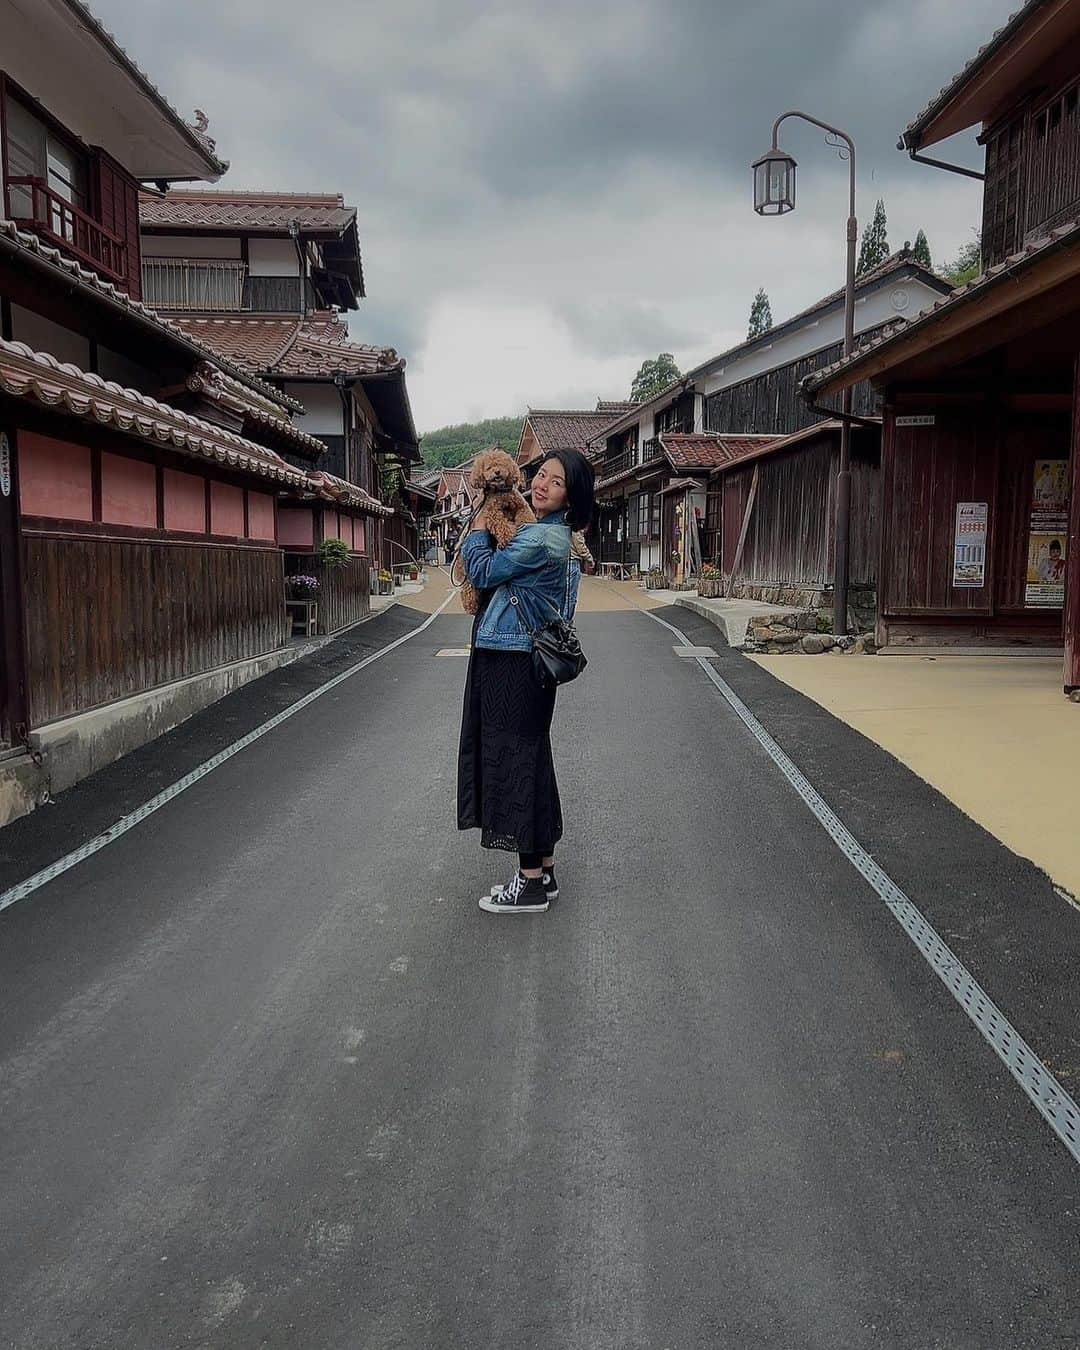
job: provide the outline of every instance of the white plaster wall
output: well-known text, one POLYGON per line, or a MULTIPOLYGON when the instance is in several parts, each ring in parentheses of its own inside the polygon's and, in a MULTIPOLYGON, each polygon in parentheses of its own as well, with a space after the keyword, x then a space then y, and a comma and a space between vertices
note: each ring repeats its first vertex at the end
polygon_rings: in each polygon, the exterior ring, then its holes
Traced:
MULTIPOLYGON (((777 339, 731 360, 712 363, 695 378, 695 387, 708 394, 789 363, 843 339, 844 318, 843 307, 810 322, 777 339)), ((856 334, 902 316, 912 318, 927 308, 939 297, 939 293, 915 278, 906 278, 893 285, 883 286, 856 299, 854 322, 856 334)))
POLYGON ((291 239, 269 238, 250 238, 248 242, 248 253, 249 273, 253 276, 299 276, 299 261, 295 244, 291 239))
POLYGON ((241 242, 239 238, 171 235, 158 235, 143 233, 141 237, 141 250, 144 258, 205 258, 239 260, 241 256, 241 242))
POLYGON ((90 344, 87 338, 18 305, 11 304, 13 340, 27 344, 35 352, 49 353, 61 361, 73 364, 85 371, 90 367, 90 344))

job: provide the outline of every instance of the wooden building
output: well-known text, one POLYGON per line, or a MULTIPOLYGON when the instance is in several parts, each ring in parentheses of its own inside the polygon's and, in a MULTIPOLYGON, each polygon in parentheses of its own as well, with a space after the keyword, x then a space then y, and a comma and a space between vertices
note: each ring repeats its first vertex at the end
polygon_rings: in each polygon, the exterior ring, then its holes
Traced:
POLYGON ((1065 649, 1064 687, 1080 688, 1080 337, 1080 0, 1030 0, 908 128, 903 143, 915 154, 973 126, 986 150, 983 220, 984 272, 918 317, 892 326, 848 360, 835 363, 803 381, 807 396, 819 405, 831 401, 845 385, 871 379, 884 401, 878 643, 887 648, 932 645, 967 648, 1065 649))
MULTIPOLYGON (((830 419, 786 436, 769 437, 726 457, 710 474, 702 555, 721 569, 725 595, 831 610, 835 547, 835 495, 839 456, 839 422, 830 419)), ((880 430, 872 426, 855 428, 851 439, 852 519, 850 542, 850 605, 862 628, 873 625, 876 599, 879 524, 879 484, 880 430)))
MULTIPOLYGON (((414 512, 398 492, 402 468, 419 461, 418 442, 406 388, 404 360, 392 349, 352 342, 340 311, 355 309, 366 292, 355 211, 339 195, 187 190, 141 194, 144 291, 148 299, 179 326, 246 371, 268 381, 305 407, 304 428, 327 448, 317 464, 329 476, 358 488, 340 506, 342 536, 371 566, 390 568, 417 554, 419 543, 414 512)), ((310 462, 299 452, 283 446, 282 453, 294 463, 310 462)))
MULTIPOLYGON (((596 464, 600 539, 597 556, 643 570, 659 566, 673 579, 672 549, 666 546, 662 495, 681 470, 664 450, 673 437, 704 438, 685 442, 703 447, 707 461, 693 467, 703 474, 720 470, 712 484, 710 518, 704 529, 706 561, 718 542, 718 496, 730 457, 708 460, 709 436, 791 436, 819 425, 823 415, 812 412, 798 394, 803 377, 832 363, 842 351, 843 291, 834 291, 792 318, 700 365, 649 401, 620 413, 589 445, 596 464)), ((858 281, 855 331, 864 342, 899 313, 920 314, 949 291, 948 284, 915 261, 909 250, 901 250, 858 281)), ((759 577, 759 563, 770 574, 781 557, 767 561, 752 548, 746 559, 753 572, 739 579, 747 594, 781 585, 795 586, 817 571, 817 558, 831 554, 831 525, 815 514, 803 521, 796 537, 806 545, 806 555, 797 564, 788 551, 781 579, 759 577)), ((769 470, 755 504, 764 538, 772 529, 767 520, 782 517, 786 505, 771 497, 782 481, 769 470)), ((820 475, 820 448, 797 440, 784 458, 786 476, 805 459, 807 473, 812 480, 820 475)), ((877 395, 866 382, 855 390, 855 411, 871 418, 877 411, 877 395)), ((703 484, 693 502, 699 510, 706 495, 703 484)), ((743 480, 736 474, 729 493, 743 480)), ((810 510, 811 491, 804 499, 810 510)))
POLYGON ((225 168, 204 130, 186 124, 82 3, 70 0, 0 0, 0 162, 3 218, 0 222, 0 823, 164 730, 220 695, 289 658, 281 532, 294 502, 319 515, 323 533, 356 508, 341 485, 312 473, 328 449, 292 420, 304 411, 299 401, 145 305, 138 209, 141 185, 217 179, 225 168))

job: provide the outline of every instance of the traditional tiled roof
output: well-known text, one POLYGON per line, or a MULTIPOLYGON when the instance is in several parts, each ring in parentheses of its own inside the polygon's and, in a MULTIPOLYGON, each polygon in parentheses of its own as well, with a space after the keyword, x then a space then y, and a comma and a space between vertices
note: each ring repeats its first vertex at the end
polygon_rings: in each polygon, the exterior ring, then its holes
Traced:
MULTIPOLYGON (((1080 246, 1080 218, 1052 230, 1044 237, 1031 240, 1024 248, 957 288, 911 320, 900 318, 877 332, 874 337, 856 348, 849 357, 840 359, 802 378, 801 389, 812 392, 831 382, 840 373, 850 374, 887 348, 897 345, 908 337, 931 328, 965 305, 979 299, 1007 282, 1016 280, 1049 255, 1080 246)), ((855 382, 856 378, 843 381, 844 385, 855 382)))
POLYGON ((200 155, 209 169, 207 177, 214 179, 226 172, 230 165, 217 156, 215 142, 205 134, 205 117, 201 127, 188 123, 135 62, 112 34, 81 0, 62 0, 81 27, 93 35, 110 53, 117 65, 124 70, 200 155))
POLYGON ((71 415, 133 435, 141 440, 163 445, 183 453, 302 489, 309 476, 288 464, 272 450, 152 398, 60 361, 48 353, 37 353, 23 343, 0 340, 0 388, 9 395, 28 399, 48 407, 58 407, 71 415))
POLYGON ((140 194, 140 224, 145 227, 180 227, 189 232, 227 229, 286 232, 295 221, 303 232, 325 232, 340 235, 356 221, 356 209, 347 207, 341 194, 314 194, 193 190, 171 190, 167 195, 144 192, 140 194))
POLYGON ((281 410, 268 400, 260 398, 239 381, 227 375, 208 363, 202 363, 187 380, 187 388, 194 393, 200 393, 219 406, 237 414, 307 454, 316 457, 325 454, 327 448, 324 442, 304 431, 300 427, 281 415, 281 410))
POLYGON ((280 377, 327 378, 339 372, 352 376, 378 375, 404 370, 405 363, 392 348, 383 348, 348 341, 346 324, 333 314, 317 314, 304 319, 272 319, 253 317, 214 317, 180 316, 174 321, 180 328, 246 370, 280 377))
POLYGON ((529 409, 526 419, 542 452, 563 449, 583 450, 590 439, 611 422, 613 414, 597 411, 557 410, 539 410, 529 409))
MULTIPOLYGON (((764 436, 757 438, 758 444, 745 448, 741 452, 712 470, 710 474, 710 478, 723 474, 726 470, 739 467, 747 462, 770 456, 793 447, 824 434, 834 434, 842 430, 842 423, 835 419, 826 419, 791 434, 775 436, 764 436)), ((880 424, 880 418, 868 418, 864 421, 880 424)))
POLYGON ((956 76, 943 87, 939 92, 912 121, 904 131, 900 145, 918 149, 922 131, 960 92, 1027 21, 1035 11, 1044 7, 1049 0, 1027 0, 1026 4, 1012 14, 1006 21, 976 53, 956 76))
POLYGON ((769 444, 780 438, 768 435, 741 435, 662 433, 659 438, 662 448, 673 467, 677 469, 710 469, 733 461, 752 451, 769 444))
POLYGON ((339 477, 321 470, 316 469, 308 472, 307 477, 309 483, 325 495, 345 506, 358 507, 367 513, 380 516, 390 516, 394 514, 393 508, 380 502, 362 488, 339 477))
POLYGON ((199 357, 220 363, 224 360, 226 371, 242 383, 249 384, 261 395, 279 406, 302 412, 303 405, 255 377, 230 359, 227 354, 216 351, 177 323, 161 317, 152 309, 53 247, 45 244, 35 235, 21 230, 11 221, 0 218, 0 245, 33 257, 36 261, 65 273, 74 283, 110 303, 128 311, 139 320, 152 326, 199 357))
POLYGON ((613 417, 630 410, 638 405, 631 400, 619 400, 613 401, 597 400, 596 413, 603 413, 613 417))

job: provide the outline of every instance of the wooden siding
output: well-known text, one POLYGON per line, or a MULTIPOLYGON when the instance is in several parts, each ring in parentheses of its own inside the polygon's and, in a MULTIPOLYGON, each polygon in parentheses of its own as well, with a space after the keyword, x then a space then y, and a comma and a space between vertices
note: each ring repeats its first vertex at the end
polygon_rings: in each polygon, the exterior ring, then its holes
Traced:
POLYGON ((1070 428, 1068 414, 1012 414, 1005 416, 1000 439, 999 505, 994 530, 993 568, 995 605, 998 610, 1024 611, 1031 509, 1035 461, 1041 459, 1068 459, 1070 428))
POLYGON ((898 615, 921 613, 958 616, 990 612, 993 586, 958 588, 952 585, 953 550, 956 504, 961 501, 988 502, 993 529, 997 471, 997 435, 985 409, 977 405, 966 408, 937 409, 934 427, 897 427, 891 416, 888 420, 886 450, 883 461, 883 505, 886 546, 882 564, 881 607, 884 613, 898 615))
POLYGON ((108 229, 126 242, 126 289, 131 296, 137 299, 142 297, 142 281, 138 203, 138 185, 121 166, 102 150, 98 149, 94 156, 92 183, 95 217, 108 229))
MULTIPOLYGON (((838 464, 838 436, 833 432, 785 453, 758 459, 759 482, 740 565, 735 579, 748 585, 821 587, 832 583, 836 472, 838 464)), ((854 437, 851 456, 852 494, 850 549, 850 581, 854 586, 876 585, 879 530, 879 455, 876 434, 871 432, 854 437)), ((723 572, 731 574, 754 469, 753 461, 726 472, 720 480, 723 488, 712 487, 705 517, 711 556, 718 555, 723 572)))
POLYGON ((371 562, 366 556, 353 555, 345 567, 330 567, 320 561, 316 554, 290 553, 286 555, 285 572, 290 575, 299 573, 318 577, 320 583, 317 630, 319 634, 329 635, 364 619, 370 614, 370 586, 371 562))
POLYGON ((370 615, 370 561, 365 557, 353 556, 344 568, 322 568, 320 573, 323 584, 319 606, 319 632, 330 635, 370 615))
MULTIPOLYGON (((819 423, 823 418, 811 410, 799 394, 799 385, 803 377, 839 359, 842 353, 842 343, 836 343, 800 359, 715 392, 706 399, 705 430, 727 434, 790 434, 819 423)), ((879 400, 867 381, 863 381, 853 387, 853 410, 856 415, 870 416, 880 414, 879 400)), ((871 336, 869 330, 859 338, 871 336)))
POLYGON ((32 725, 38 725, 179 679, 280 648, 284 639, 282 554, 276 549, 174 544, 159 541, 102 539, 30 533, 24 537, 23 571, 26 601, 27 657, 32 725))

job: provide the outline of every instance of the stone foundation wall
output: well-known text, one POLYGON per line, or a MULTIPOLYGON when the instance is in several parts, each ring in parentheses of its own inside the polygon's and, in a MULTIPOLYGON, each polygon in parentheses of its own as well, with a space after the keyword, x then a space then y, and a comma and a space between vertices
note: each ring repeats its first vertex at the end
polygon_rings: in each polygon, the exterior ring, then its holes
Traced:
POLYGON ((863 632, 856 636, 834 636, 831 632, 831 616, 819 610, 807 610, 794 614, 763 616, 751 620, 747 639, 743 647, 744 652, 766 654, 823 654, 830 651, 839 654, 875 654, 877 649, 872 631, 863 632))

